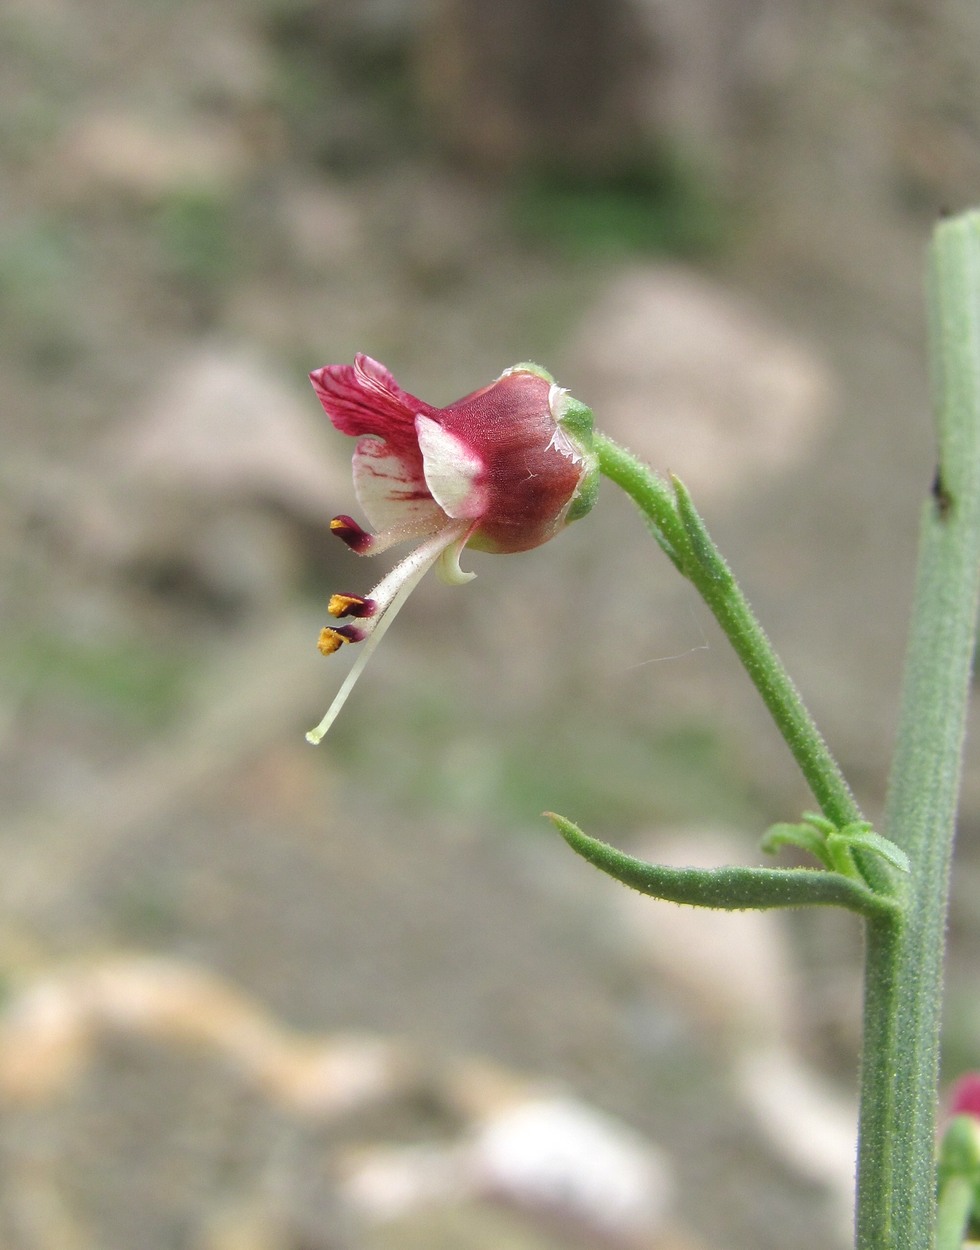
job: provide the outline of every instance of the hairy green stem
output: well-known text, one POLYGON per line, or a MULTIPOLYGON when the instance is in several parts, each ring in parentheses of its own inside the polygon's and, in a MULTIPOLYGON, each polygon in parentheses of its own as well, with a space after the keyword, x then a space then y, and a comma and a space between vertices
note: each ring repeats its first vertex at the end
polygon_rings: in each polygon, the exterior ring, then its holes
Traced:
POLYGON ((904 920, 871 922, 867 950, 857 1222, 858 1250, 932 1250, 936 1224, 934 1142, 945 923, 961 759, 980 591, 980 214, 972 213, 939 224, 932 244, 929 277, 931 349, 939 448, 935 483, 923 516, 919 563, 896 752, 893 758, 884 833, 907 852, 911 863, 910 890, 904 920))
POLYGON ((770 712, 825 815, 839 828, 861 819, 861 813, 838 766, 762 628, 699 517, 683 485, 675 479, 672 491, 666 482, 633 455, 603 435, 596 435, 595 444, 602 473, 623 488, 637 504, 653 531, 680 571, 694 583, 731 643, 770 712))

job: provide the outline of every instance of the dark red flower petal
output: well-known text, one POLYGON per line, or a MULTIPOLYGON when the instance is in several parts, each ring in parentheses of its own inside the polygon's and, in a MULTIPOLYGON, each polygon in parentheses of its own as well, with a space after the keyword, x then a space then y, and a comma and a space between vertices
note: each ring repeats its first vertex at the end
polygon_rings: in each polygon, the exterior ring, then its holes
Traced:
POLYGON ((522 371, 506 374, 496 382, 443 409, 439 418, 444 428, 470 445, 488 467, 482 483, 486 500, 476 537, 470 541, 470 547, 503 553, 523 551, 543 544, 561 527, 567 507, 579 485, 584 467, 581 457, 574 457, 567 439, 560 439, 549 401, 551 384, 538 374, 522 371))
POLYGON ((418 454, 414 422, 417 414, 431 415, 439 411, 400 388, 390 372, 378 362, 362 354, 357 354, 354 365, 328 365, 311 373, 310 378, 321 404, 334 426, 342 433, 354 436, 369 434, 380 436, 397 452, 418 454))

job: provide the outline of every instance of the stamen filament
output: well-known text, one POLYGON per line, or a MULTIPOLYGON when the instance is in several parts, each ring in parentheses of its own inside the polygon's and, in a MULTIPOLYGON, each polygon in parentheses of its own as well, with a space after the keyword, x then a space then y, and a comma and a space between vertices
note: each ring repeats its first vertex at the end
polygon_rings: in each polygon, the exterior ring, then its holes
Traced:
POLYGON ((341 710, 368 661, 390 625, 424 575, 435 563, 443 552, 466 534, 472 527, 472 523, 468 521, 446 526, 417 548, 389 573, 375 589, 371 597, 379 604, 380 615, 374 618, 374 627, 325 715, 317 727, 306 734, 307 741, 314 745, 320 743, 341 710))

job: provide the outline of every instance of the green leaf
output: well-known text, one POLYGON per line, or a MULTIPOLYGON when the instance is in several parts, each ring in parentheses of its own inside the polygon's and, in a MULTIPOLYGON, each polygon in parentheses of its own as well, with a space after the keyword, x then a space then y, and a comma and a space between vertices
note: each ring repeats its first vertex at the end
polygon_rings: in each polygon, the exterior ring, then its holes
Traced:
POLYGON ((546 814, 573 850, 609 876, 642 893, 671 902, 727 910, 789 908, 816 905, 836 905, 867 915, 892 914, 898 905, 891 898, 877 895, 860 880, 832 872, 814 869, 775 869, 759 867, 727 866, 711 869, 673 866, 649 863, 628 855, 605 843, 586 834, 568 819, 550 812, 546 814))
POLYGON ((731 572, 710 536, 706 526, 695 506, 689 492, 683 482, 672 473, 670 480, 675 494, 677 512, 688 540, 688 549, 700 568, 716 583, 733 583, 731 572))

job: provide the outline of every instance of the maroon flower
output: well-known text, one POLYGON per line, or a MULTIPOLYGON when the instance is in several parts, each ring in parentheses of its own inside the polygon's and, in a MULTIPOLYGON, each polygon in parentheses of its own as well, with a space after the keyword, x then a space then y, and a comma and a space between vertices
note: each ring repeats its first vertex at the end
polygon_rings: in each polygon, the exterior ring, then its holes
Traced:
POLYGON ((324 628, 319 641, 320 652, 330 655, 345 643, 370 640, 320 725, 306 736, 313 743, 321 741, 386 628, 426 571, 436 563, 446 581, 460 585, 476 575, 461 571, 458 559, 464 546, 495 553, 515 553, 539 546, 593 506, 598 480, 597 464, 591 448, 592 414, 535 364, 522 363, 507 370, 493 383, 440 410, 403 391, 382 364, 360 354, 353 365, 328 365, 310 376, 325 411, 338 431, 358 438, 353 459, 354 491, 375 532, 368 532, 347 515, 335 516, 330 528, 358 554, 376 554, 397 543, 414 539, 419 545, 366 596, 334 594, 327 608, 333 618, 353 618, 360 623, 324 628))
POLYGON ((960 1076, 954 1084, 950 1093, 949 1104, 949 1116, 968 1115, 980 1122, 980 1073, 972 1071, 960 1076))

